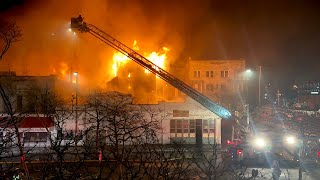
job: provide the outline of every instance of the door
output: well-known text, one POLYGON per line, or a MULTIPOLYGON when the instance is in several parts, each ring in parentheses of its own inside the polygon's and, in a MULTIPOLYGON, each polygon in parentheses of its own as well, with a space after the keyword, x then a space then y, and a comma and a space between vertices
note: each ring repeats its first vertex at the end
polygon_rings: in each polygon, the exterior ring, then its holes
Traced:
POLYGON ((198 145, 202 145, 202 119, 196 119, 196 144, 198 145))

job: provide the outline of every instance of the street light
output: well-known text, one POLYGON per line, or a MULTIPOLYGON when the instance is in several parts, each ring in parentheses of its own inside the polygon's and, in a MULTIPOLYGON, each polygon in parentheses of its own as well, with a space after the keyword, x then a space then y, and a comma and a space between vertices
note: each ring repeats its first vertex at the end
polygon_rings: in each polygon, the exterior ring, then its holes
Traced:
POLYGON ((245 69, 244 75, 244 79, 246 82, 246 93, 245 102, 246 100, 245 105, 245 110, 247 118, 247 130, 249 133, 250 126, 249 107, 249 87, 248 89, 249 84, 249 80, 252 74, 253 73, 251 69, 247 69, 246 71, 245 69))
POLYGON ((251 75, 252 71, 251 69, 248 69, 245 71, 246 73, 251 75))
POLYGON ((75 92, 75 101, 76 99, 75 107, 75 111, 76 115, 75 120, 75 136, 77 136, 78 126, 78 72, 74 72, 73 75, 74 75, 76 79, 75 80, 75 87, 76 85, 75 92))
POLYGON ((245 83, 246 81, 246 103, 249 104, 248 101, 249 103, 249 95, 248 97, 249 91, 248 93, 249 89, 248 87, 249 85, 249 81, 253 73, 254 72, 250 69, 248 69, 244 71, 243 75, 244 77, 243 76, 245 83))
MULTIPOLYGON (((261 105, 261 80, 262 72, 262 68, 263 67, 259 66, 258 82, 258 104, 261 105)), ((250 76, 254 73, 253 72, 251 69, 247 69, 245 72, 245 77, 247 77, 247 79, 244 79, 248 81, 250 76)), ((248 89, 247 91, 247 97, 248 95, 248 89)))

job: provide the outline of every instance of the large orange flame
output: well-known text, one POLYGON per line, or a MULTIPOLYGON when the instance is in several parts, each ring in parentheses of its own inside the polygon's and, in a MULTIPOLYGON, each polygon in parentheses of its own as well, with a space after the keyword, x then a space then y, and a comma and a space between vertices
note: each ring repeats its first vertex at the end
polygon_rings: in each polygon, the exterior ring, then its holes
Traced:
MULTIPOLYGON (((146 58, 159 67, 165 69, 165 60, 167 59, 167 55, 166 54, 169 50, 168 48, 164 47, 163 47, 161 52, 156 52, 146 53, 145 51, 144 55, 146 58)), ((115 52, 113 56, 113 63, 112 67, 113 71, 113 75, 116 77, 118 74, 119 68, 123 66, 128 62, 129 58, 125 55, 119 52, 115 52)), ((133 44, 133 48, 136 52, 137 51, 140 49, 138 45, 136 40, 134 40, 133 44)), ((151 73, 146 69, 145 68, 145 73, 147 74, 151 73)), ((130 75, 127 76, 130 77, 130 75)))
POLYGON ((114 62, 112 66, 114 76, 116 77, 118 72, 119 68, 127 63, 129 59, 128 57, 120 52, 116 52, 115 54, 114 52, 113 59, 114 62))
MULTIPOLYGON (((160 53, 154 52, 151 53, 147 56, 146 56, 148 60, 149 60, 156 65, 155 67, 152 68, 156 68, 158 71, 157 67, 156 66, 157 66, 161 68, 164 69, 165 69, 165 61, 167 58, 166 54, 169 50, 168 48, 164 47, 163 48, 163 52, 158 52, 160 53)), ((147 74, 151 73, 146 69, 145 68, 145 73, 147 74)))

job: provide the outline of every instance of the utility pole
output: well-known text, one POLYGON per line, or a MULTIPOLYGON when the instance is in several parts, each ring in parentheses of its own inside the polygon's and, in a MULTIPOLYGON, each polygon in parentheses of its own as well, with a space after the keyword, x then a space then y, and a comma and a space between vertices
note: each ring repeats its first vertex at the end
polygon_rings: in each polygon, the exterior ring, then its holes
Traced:
POLYGON ((232 132, 231 139, 232 143, 234 140, 234 131, 235 129, 233 125, 232 126, 232 132))
POLYGON ((260 107, 261 104, 261 72, 262 74, 261 70, 261 66, 259 66, 259 90, 258 94, 259 98, 258 96, 258 103, 260 107))
POLYGON ((74 75, 76 79, 75 84, 76 85, 75 92, 75 102, 76 100, 75 105, 75 147, 77 147, 77 142, 78 126, 78 73, 76 72, 74 72, 74 75))
POLYGON ((247 121, 247 133, 249 133, 250 129, 250 115, 249 104, 248 104, 244 107, 246 107, 247 121))

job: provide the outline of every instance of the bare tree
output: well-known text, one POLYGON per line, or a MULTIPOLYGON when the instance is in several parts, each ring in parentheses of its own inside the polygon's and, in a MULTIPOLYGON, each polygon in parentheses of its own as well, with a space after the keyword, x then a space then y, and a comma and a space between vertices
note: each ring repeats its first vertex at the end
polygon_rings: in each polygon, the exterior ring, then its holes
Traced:
MULTIPOLYGON (((157 134, 160 129, 158 115, 159 113, 146 106, 141 106, 132 104, 132 99, 130 96, 114 92, 110 93, 96 93, 89 97, 87 105, 88 125, 92 127, 91 139, 95 144, 95 153, 103 154, 103 160, 100 164, 99 171, 97 178, 134 179, 138 179, 146 177, 152 178, 173 179, 186 179, 187 167, 186 160, 183 147, 179 146, 164 146, 160 144, 157 134)), ((88 140, 90 143, 90 136, 88 140)))
POLYGON ((23 166, 25 173, 26 171, 27 176, 29 176, 29 173, 28 168, 25 161, 25 154, 22 141, 21 142, 22 138, 21 135, 19 131, 19 124, 21 121, 24 115, 17 113, 13 107, 13 102, 7 92, 0 83, 0 92, 2 100, 3 101, 6 112, 7 119, 6 120, 7 125, 12 126, 14 130, 14 138, 17 142, 17 144, 16 144, 19 149, 19 155, 21 163, 23 166))
POLYGON ((87 130, 81 131, 83 133, 75 134, 74 130, 66 129, 66 125, 70 123, 70 120, 74 120, 74 114, 68 105, 58 96, 55 93, 45 89, 44 90, 33 88, 33 90, 28 93, 29 97, 28 99, 30 104, 33 105, 28 109, 37 114, 43 115, 51 120, 53 127, 45 127, 49 135, 48 138, 51 145, 47 147, 40 153, 46 157, 42 159, 44 163, 40 167, 40 175, 42 179, 48 178, 63 179, 78 179, 85 171, 84 164, 89 155, 89 146, 76 146, 76 144, 83 144, 87 130))
POLYGON ((0 37, 1 41, 0 43, 1 47, 0 52, 0 61, 1 61, 4 55, 12 45, 14 43, 20 40, 22 36, 21 30, 17 24, 15 23, 10 22, 6 21, 0 19, 0 37))
POLYGON ((218 179, 224 176, 226 173, 230 164, 228 161, 231 158, 223 157, 218 144, 215 143, 206 148, 198 148, 196 149, 194 154, 193 155, 193 161, 199 172, 201 178, 201 174, 203 174, 206 178, 210 180, 213 179, 218 179))
POLYGON ((12 149, 16 148, 15 147, 14 138, 15 138, 14 133, 12 133, 10 125, 8 122, 8 118, 6 117, 0 119, 0 163, 1 161, 0 168, 0 179, 5 177, 8 176, 16 166, 16 164, 14 162, 15 158, 19 158, 19 156, 14 153, 13 153, 12 149))

